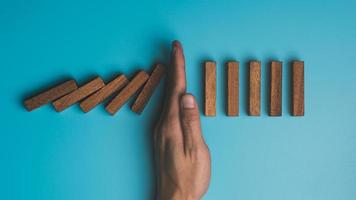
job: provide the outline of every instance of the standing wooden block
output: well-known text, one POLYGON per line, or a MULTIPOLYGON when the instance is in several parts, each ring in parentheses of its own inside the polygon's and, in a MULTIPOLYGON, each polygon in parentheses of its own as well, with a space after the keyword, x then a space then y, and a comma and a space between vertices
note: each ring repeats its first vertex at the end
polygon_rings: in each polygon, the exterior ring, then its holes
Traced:
POLYGON ((250 61, 249 68, 249 115, 252 116, 259 116, 260 114, 260 106, 261 86, 261 65, 260 61, 250 61))
POLYGON ((238 116, 239 114, 239 63, 237 62, 232 61, 227 63, 227 115, 230 116, 238 116))
POLYGON ((78 88, 76 83, 75 80, 68 80, 42 93, 32 97, 24 101, 24 104, 27 110, 31 111, 41 106, 51 102, 69 93, 78 88))
POLYGON ((100 77, 96 78, 70 93, 53 102, 53 105, 56 110, 56 111, 60 112, 72 105, 83 99, 101 88, 105 85, 103 81, 100 77))
POLYGON ((113 100, 106 106, 106 110, 112 115, 113 115, 123 106, 126 101, 140 89, 147 80, 149 77, 149 76, 146 72, 142 71, 141 71, 137 73, 137 74, 127 85, 113 100))
POLYGON ((271 62, 270 75, 270 116, 281 116, 282 114, 282 62, 277 61, 273 61, 271 62))
POLYGON ((162 77, 164 76, 165 72, 165 67, 161 64, 157 64, 153 70, 150 76, 142 90, 131 107, 132 111, 137 112, 135 113, 141 114, 150 98, 152 95, 155 89, 159 83, 162 77))
POLYGON ((80 103, 80 105, 81 109, 85 112, 88 112, 93 108, 102 102, 111 95, 115 92, 119 90, 125 86, 128 82, 128 80, 125 75, 120 75, 106 85, 97 92, 93 94, 80 103))
POLYGON ((212 61, 206 61, 204 65, 205 69, 205 115, 208 116, 215 116, 216 114, 216 63, 212 61))
POLYGON ((304 116, 304 62, 302 61, 294 61, 292 65, 292 114, 294 116, 304 116))

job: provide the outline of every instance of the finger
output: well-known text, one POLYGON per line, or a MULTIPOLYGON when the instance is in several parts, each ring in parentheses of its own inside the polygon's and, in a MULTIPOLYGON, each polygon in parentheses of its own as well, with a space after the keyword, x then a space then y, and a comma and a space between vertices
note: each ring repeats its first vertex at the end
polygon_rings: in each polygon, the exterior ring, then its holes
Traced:
POLYGON ((167 80, 168 82, 166 94, 166 98, 164 103, 164 107, 158 123, 155 136, 155 140, 159 145, 158 149, 165 145, 165 140, 170 140, 170 139, 178 145, 183 149, 183 137, 182 130, 179 117, 179 99, 182 93, 184 93, 186 88, 185 79, 185 63, 183 51, 181 44, 177 41, 172 42, 171 61, 171 66, 168 70, 168 75, 167 80), (162 141, 158 143, 157 141, 162 141))
POLYGON ((186 89, 186 83, 185 64, 185 60, 183 51, 183 47, 179 41, 174 41, 172 44, 173 49, 172 52, 172 74, 171 72, 172 78, 172 84, 171 86, 172 95, 176 96, 184 93, 186 89))
POLYGON ((188 150, 201 143, 204 142, 201 132, 200 119, 198 106, 193 95, 189 94, 186 94, 182 96, 181 101, 181 123, 183 131, 184 145, 185 149, 188 150))
MULTIPOLYGON (((171 68, 168 69, 168 84, 166 88, 167 89, 163 112, 160 119, 159 126, 165 123, 170 123, 177 124, 180 129, 179 120, 179 100, 181 95, 185 92, 186 88, 185 66, 185 62, 183 50, 181 43, 179 41, 175 41, 172 43, 171 60, 171 68)), ((182 131, 180 130, 174 132, 179 133, 182 131)))
POLYGON ((185 62, 183 50, 181 43, 179 41, 175 41, 172 43, 171 62, 171 67, 169 73, 169 81, 168 89, 167 94, 168 92, 168 97, 166 101, 166 108, 167 114, 179 116, 179 99, 181 95, 185 92, 186 88, 185 64, 185 62))

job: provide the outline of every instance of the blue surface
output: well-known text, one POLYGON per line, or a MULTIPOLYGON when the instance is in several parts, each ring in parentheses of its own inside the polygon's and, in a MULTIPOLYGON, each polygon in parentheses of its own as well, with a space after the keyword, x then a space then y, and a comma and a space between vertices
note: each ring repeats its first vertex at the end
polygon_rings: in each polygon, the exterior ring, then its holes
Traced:
POLYGON ((287 1, 278 0, 258 1, 127 1, 39 1, 1 0, 0 5, 0 89, 1 93, 0 148, 0 199, 19 200, 138 199, 150 199, 154 189, 154 180, 150 134, 157 114, 162 96, 162 83, 141 117, 134 114, 127 105, 113 118, 105 112, 102 105, 87 114, 83 114, 77 105, 59 114, 49 105, 30 113, 25 111, 21 101, 30 93, 66 77, 74 77, 81 84, 94 75, 100 75, 107 81, 116 73, 124 73, 130 76, 139 68, 148 70, 155 60, 167 61, 167 49, 173 39, 181 40, 185 48, 187 71, 188 90, 196 95, 202 106, 202 73, 201 62, 207 58, 216 60, 218 64, 218 83, 217 118, 202 117, 203 130, 212 155, 212 180, 206 199, 281 200, 354 200, 356 196, 356 69, 355 65, 356 49, 356 2, 352 0, 309 0, 287 1), (283 95, 283 117, 272 118, 267 116, 266 63, 272 59, 278 59, 284 62, 283 95), (224 61, 237 58, 241 64, 241 88, 240 117, 226 117, 224 109, 224 61), (289 115, 289 70, 287 63, 294 59, 305 60, 305 83, 306 117, 294 118, 289 115), (262 117, 249 117, 246 113, 246 62, 250 59, 260 59, 263 64, 262 117))

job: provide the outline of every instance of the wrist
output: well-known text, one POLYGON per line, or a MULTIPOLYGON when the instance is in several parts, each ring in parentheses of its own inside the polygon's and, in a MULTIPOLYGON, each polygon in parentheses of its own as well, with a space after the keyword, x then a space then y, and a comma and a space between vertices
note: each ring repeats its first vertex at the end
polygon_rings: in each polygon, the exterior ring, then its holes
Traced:
POLYGON ((193 196, 187 193, 185 193, 181 191, 175 190, 177 191, 171 192, 166 192, 168 193, 162 192, 158 195, 157 200, 199 200, 200 198, 193 197, 193 196))
POLYGON ((175 193, 177 194, 174 194, 170 200, 198 200, 201 198, 195 198, 192 196, 188 194, 179 193, 175 193))

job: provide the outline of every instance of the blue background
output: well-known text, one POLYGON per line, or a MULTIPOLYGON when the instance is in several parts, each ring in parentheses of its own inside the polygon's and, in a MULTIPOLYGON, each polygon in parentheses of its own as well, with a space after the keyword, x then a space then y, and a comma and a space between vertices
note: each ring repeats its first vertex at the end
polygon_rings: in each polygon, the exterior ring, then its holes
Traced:
POLYGON ((170 43, 173 39, 181 40, 185 48, 188 91, 194 94, 202 106, 202 71, 201 62, 205 59, 214 59, 218 65, 218 84, 217 117, 210 118, 202 116, 203 132, 212 154, 212 176, 210 188, 204 199, 283 200, 352 200, 356 198, 356 68, 355 64, 356 48, 356 0, 309 0, 287 1, 280 0, 200 1, 89 1, 1 0, 0 5, 0 89, 1 93, 0 108, 0 156, 0 199, 76 200, 81 199, 151 199, 155 186, 152 162, 151 129, 156 119, 162 99, 162 83, 141 116, 134 114, 127 105, 113 117, 106 113, 102 104, 87 114, 82 113, 77 105, 57 114, 50 105, 28 113, 21 104, 24 98, 42 88, 69 77, 76 78, 81 85, 95 75, 100 75, 108 82, 116 73, 124 73, 130 77, 138 69, 150 70, 156 60, 167 62, 170 43), (283 83, 283 117, 267 117, 267 64, 274 58, 284 62, 283 83), (246 62, 251 59, 260 59, 263 65, 262 72, 262 117, 248 117, 246 111, 246 62), (231 59, 239 60, 241 65, 240 117, 225 117, 224 62, 231 59), (306 117, 291 117, 289 111, 290 93, 289 62, 294 59, 305 60, 305 89, 306 117))

